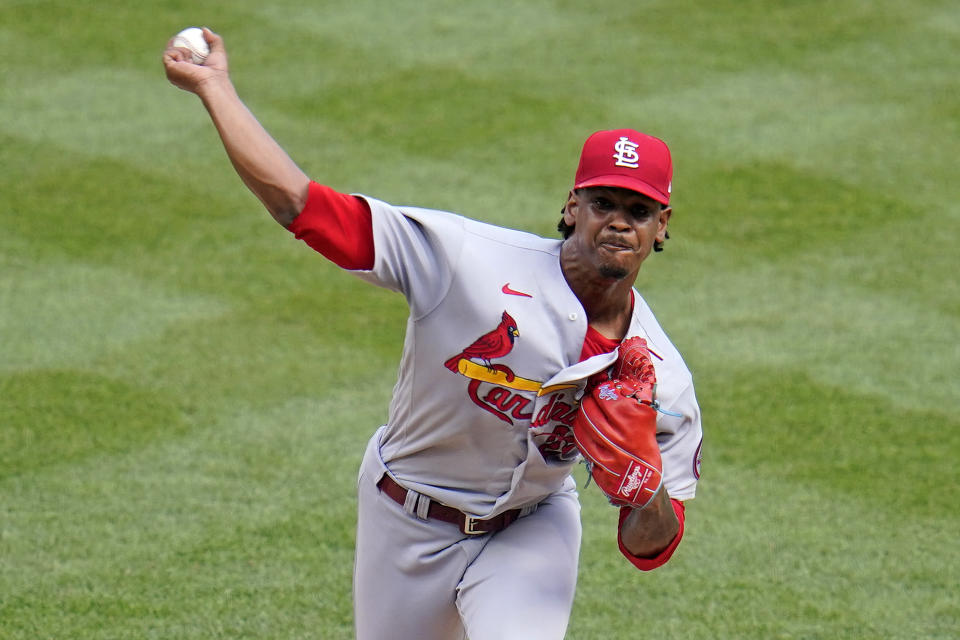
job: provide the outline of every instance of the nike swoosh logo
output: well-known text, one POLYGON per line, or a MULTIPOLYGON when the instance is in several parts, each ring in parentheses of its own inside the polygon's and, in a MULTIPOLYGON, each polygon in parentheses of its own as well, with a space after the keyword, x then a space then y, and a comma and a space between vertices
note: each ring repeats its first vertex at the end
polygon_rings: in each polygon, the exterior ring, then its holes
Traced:
POLYGON ((509 287, 509 282, 503 285, 501 291, 505 294, 512 295, 531 298, 533 297, 532 295, 515 290, 509 287))

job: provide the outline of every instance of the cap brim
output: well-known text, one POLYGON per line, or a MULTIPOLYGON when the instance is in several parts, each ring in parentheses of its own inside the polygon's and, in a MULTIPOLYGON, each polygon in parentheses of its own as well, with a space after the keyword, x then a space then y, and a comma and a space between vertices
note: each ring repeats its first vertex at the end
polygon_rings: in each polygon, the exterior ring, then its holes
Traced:
POLYGON ((622 188, 634 191, 651 198, 659 202, 664 205, 669 205, 669 200, 670 196, 653 187, 645 182, 620 175, 596 176, 575 184, 574 189, 605 186, 622 188))

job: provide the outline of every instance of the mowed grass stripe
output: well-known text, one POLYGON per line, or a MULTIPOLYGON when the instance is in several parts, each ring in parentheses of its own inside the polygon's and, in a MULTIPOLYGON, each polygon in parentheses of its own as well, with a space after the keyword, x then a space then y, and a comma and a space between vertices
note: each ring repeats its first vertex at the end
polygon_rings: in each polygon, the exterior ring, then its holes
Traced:
MULTIPOLYGON (((128 167, 140 169, 145 173, 176 178, 186 190, 203 192, 226 191, 230 169, 224 164, 224 155, 215 132, 200 116, 202 112, 195 100, 176 100, 178 90, 164 81, 158 52, 154 69, 133 71, 119 70, 112 66, 77 68, 30 77, 13 78, 5 99, 0 99, 0 131, 19 140, 52 146, 88 162, 91 158, 117 161, 128 167), (210 167, 220 167, 223 171, 209 172, 210 167)), ((122 181, 116 178, 109 187, 122 187, 122 181)), ((98 187, 105 190, 108 186, 98 182, 98 187)))
MULTIPOLYGON (((287 519, 288 513, 317 508, 317 528, 351 517, 355 505, 354 484, 364 442, 381 422, 382 404, 387 398, 382 376, 366 387, 354 389, 333 388, 315 399, 294 399, 257 411, 238 404, 233 413, 222 415, 219 421, 186 433, 174 433, 127 451, 112 451, 105 447, 87 458, 27 472, 2 480, 6 510, 4 546, 24 560, 24 567, 57 572, 80 575, 97 570, 97 562, 130 563, 141 557, 167 557, 204 540, 223 539, 226 548, 233 529, 254 530, 287 519), (74 520, 74 528, 44 527, 65 520, 74 520)), ((13 571, 5 572, 6 581, 28 588, 39 577, 13 571)), ((350 537, 351 533, 337 525, 326 534, 350 537)))
POLYGON ((121 455, 103 454, 87 462, 5 482, 4 557, 23 559, 4 565, 0 617, 13 637, 30 637, 29 630, 57 628, 100 638, 121 620, 126 630, 148 637, 225 637, 254 637, 289 629, 293 637, 310 637, 318 627, 347 638, 351 632, 349 586, 352 563, 352 527, 344 527, 355 509, 354 487, 359 455, 386 397, 373 386, 354 391, 336 390, 334 399, 293 401, 265 412, 240 412, 209 429, 121 455), (55 609, 46 605, 51 590, 59 594, 55 609), (74 523, 69 530, 59 526, 64 520, 74 523))
MULTIPOLYGON (((710 77, 670 95, 631 96, 616 109, 621 119, 629 119, 631 113, 652 114, 659 130, 677 145, 676 192, 680 197, 687 167, 720 167, 755 162, 780 163, 819 177, 918 203, 935 206, 951 201, 942 196, 957 192, 957 185, 951 180, 948 161, 958 146, 949 133, 956 130, 953 124, 945 128, 939 123, 955 115, 935 85, 926 97, 906 102, 901 94, 878 99, 877 94, 851 84, 845 75, 821 75, 790 69, 760 70, 749 68, 741 72, 729 72, 720 77, 710 77), (710 113, 710 121, 704 121, 703 113, 710 113), (752 97, 746 104, 743 96, 752 97)), ((939 75, 930 79, 931 83, 939 82, 939 75)), ((890 69, 892 75, 902 71, 890 69)))
POLYGON ((0 259, 0 305, 6 310, 0 320, 0 332, 5 344, 0 365, 0 372, 14 372, 40 368, 57 368, 81 365, 102 352, 116 349, 129 342, 163 334, 172 324, 187 321, 211 322, 228 311, 227 304, 209 297, 190 295, 181 290, 164 289, 119 268, 99 267, 67 262, 58 264, 45 262, 12 266, 0 259))
POLYGON ((960 474, 948 461, 960 445, 957 417, 918 407, 898 408, 872 394, 863 394, 826 383, 799 372, 782 368, 746 367, 731 368, 725 393, 711 393, 706 405, 719 423, 711 440, 712 459, 727 466, 755 471, 770 478, 795 481, 853 497, 877 512, 904 518, 954 518, 949 487, 957 485, 960 474))
MULTIPOLYGON (((709 386, 712 377, 727 369, 778 367, 784 372, 799 371, 824 384, 871 395, 887 407, 952 415, 958 401, 949 371, 957 358, 958 327, 953 315, 904 304, 897 296, 873 293, 854 287, 821 287, 819 280, 767 268, 727 269, 722 276, 724 289, 718 291, 712 278, 690 284, 686 303, 661 302, 665 293, 653 296, 654 308, 673 321, 675 339, 691 350, 691 358, 702 363, 700 379, 709 386), (698 319, 714 318, 709 336, 698 329, 698 319)), ((710 386, 721 387, 725 378, 721 376, 710 386)))
MULTIPOLYGON (((249 101, 265 124, 312 176, 342 189, 421 206, 454 209, 470 216, 551 233, 572 173, 576 144, 556 145, 555 120, 567 113, 561 103, 515 89, 506 94, 494 81, 473 79, 463 71, 438 68, 424 85, 422 71, 391 79, 399 85, 341 86, 319 86, 304 98, 252 96, 249 101), (356 100, 394 104, 391 114, 355 119, 356 100), (459 102, 436 104, 432 117, 423 117, 422 94, 461 96, 459 102), (519 195, 504 210, 501 192, 512 185, 519 195), (338 160, 356 149, 370 147, 346 166, 338 160), (501 117, 508 112, 531 114, 520 122, 501 117), (481 97, 496 93, 502 99, 488 107, 481 97), (388 124, 400 116, 403 128, 388 124)), ((0 129, 16 144, 36 143, 35 157, 44 164, 46 148, 73 159, 68 175, 47 172, 51 183, 44 189, 17 188, 24 197, 52 214, 69 208, 59 202, 77 195, 68 187, 85 188, 61 181, 89 166, 89 175, 116 174, 109 191, 97 181, 86 187, 111 203, 100 208, 102 216, 120 220, 99 222, 99 231, 113 235, 137 221, 149 238, 183 231, 187 212, 196 217, 192 222, 205 229, 211 217, 226 228, 228 222, 237 226, 231 236, 269 237, 269 219, 254 199, 243 193, 197 100, 159 81, 154 74, 122 72, 106 67, 46 76, 43 82, 32 80, 17 89, 18 101, 5 109, 0 100, 0 129), (159 212, 147 194, 130 188, 172 183, 184 196, 159 212), (140 98, 132 110, 124 98, 131 93, 140 98)), ((566 125, 572 138, 584 129, 573 121, 566 125)), ((252 74, 238 70, 238 84, 252 74)))
MULTIPOLYGON (((363 372, 366 380, 379 379, 385 392, 396 367, 396 350, 379 348, 370 344, 370 337, 351 340, 352 331, 347 331, 343 343, 331 344, 317 340, 313 334, 319 328, 303 329, 312 319, 299 317, 290 323, 266 313, 253 312, 170 326, 165 332, 98 353, 87 364, 74 363, 74 367, 34 367, 0 377, 0 417, 3 421, 0 477, 25 473, 44 466, 54 466, 113 450, 127 451, 156 438, 176 437, 185 431, 206 429, 239 406, 261 411, 285 397, 329 397, 363 372), (256 325, 258 318, 273 324, 256 325)), ((352 330, 372 329, 373 337, 380 333, 372 323, 358 323, 352 330)), ((385 420, 387 402, 376 407, 380 422, 385 420)), ((331 321, 331 333, 344 331, 331 321)), ((323 315, 317 315, 312 322, 322 324, 323 315)), ((398 334, 401 327, 384 329, 398 334)))

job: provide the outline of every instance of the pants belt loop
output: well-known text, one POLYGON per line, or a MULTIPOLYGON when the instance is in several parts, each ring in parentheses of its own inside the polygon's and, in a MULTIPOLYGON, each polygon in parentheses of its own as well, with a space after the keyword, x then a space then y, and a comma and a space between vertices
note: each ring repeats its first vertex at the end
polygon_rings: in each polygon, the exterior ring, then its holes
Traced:
POLYGON ((407 490, 403 507, 408 514, 413 514, 416 512, 418 500, 420 494, 411 490, 407 490))
POLYGON ((418 494, 418 498, 416 512, 417 517, 422 520, 427 520, 428 518, 429 509, 431 502, 430 498, 422 494, 418 494))

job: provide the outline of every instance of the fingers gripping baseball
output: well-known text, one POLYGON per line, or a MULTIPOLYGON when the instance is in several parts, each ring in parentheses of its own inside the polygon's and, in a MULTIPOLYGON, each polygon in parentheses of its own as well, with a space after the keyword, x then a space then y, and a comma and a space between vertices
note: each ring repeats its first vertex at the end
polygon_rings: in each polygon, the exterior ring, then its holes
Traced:
POLYGON ((205 83, 213 79, 220 77, 226 78, 228 71, 227 56, 223 39, 208 28, 202 28, 203 39, 209 47, 209 52, 203 61, 198 63, 194 62, 194 52, 182 46, 175 46, 175 37, 169 40, 163 53, 162 59, 168 80, 176 86, 184 90, 194 93, 205 83))
POLYGON ((579 450, 587 461, 592 478, 613 504, 642 508, 650 502, 662 484, 662 461, 656 438, 656 413, 654 397, 655 374, 644 340, 632 337, 621 345, 620 355, 612 370, 613 378, 599 385, 584 397, 574 423, 574 436, 579 450))

